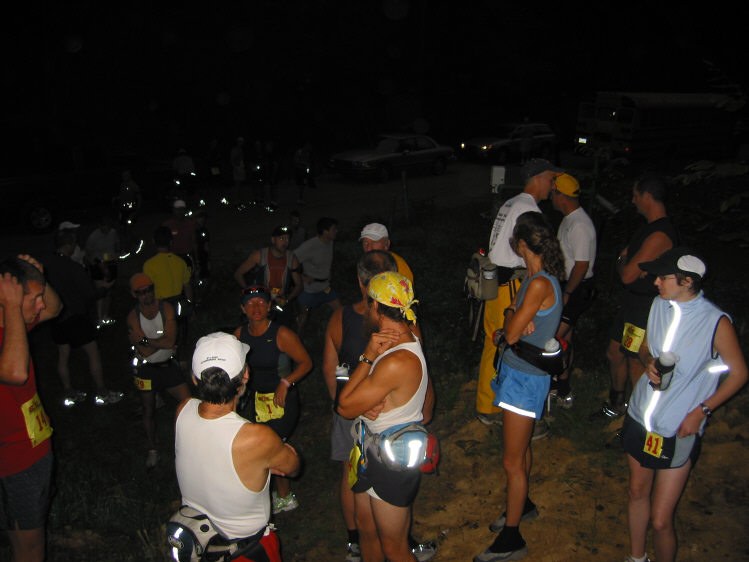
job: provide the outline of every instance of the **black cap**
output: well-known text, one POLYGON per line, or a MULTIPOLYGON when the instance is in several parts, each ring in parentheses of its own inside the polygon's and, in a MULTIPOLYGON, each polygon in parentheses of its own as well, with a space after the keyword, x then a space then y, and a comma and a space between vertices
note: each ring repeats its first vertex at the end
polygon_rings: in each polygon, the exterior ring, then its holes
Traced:
POLYGON ((273 237, 279 236, 288 235, 290 234, 290 230, 289 227, 285 226, 281 225, 283 226, 276 226, 273 231, 272 234, 273 237))
POLYGON ((693 251, 685 247, 678 247, 668 250, 655 260, 638 264, 641 269, 649 273, 656 275, 667 275, 679 273, 695 278, 702 279, 706 272, 706 266, 703 260, 695 255, 693 251))
POLYGON ((549 160, 538 158, 532 158, 522 166, 522 174, 525 181, 529 180, 533 177, 547 171, 558 173, 564 173, 564 170, 554 165, 549 160))

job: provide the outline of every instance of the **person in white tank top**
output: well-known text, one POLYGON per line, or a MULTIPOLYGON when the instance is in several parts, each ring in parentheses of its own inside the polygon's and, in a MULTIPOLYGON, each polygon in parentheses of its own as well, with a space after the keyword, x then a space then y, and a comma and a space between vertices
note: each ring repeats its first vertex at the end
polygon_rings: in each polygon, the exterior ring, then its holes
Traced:
MULTIPOLYGON (((372 432, 378 432, 399 424, 431 419, 434 396, 420 342, 413 334, 410 326, 415 323, 416 316, 411 307, 415 303, 412 286, 408 279, 396 272, 385 272, 372 277, 367 288, 368 300, 365 312, 365 325, 371 335, 364 352, 339 397, 338 413, 347 419, 359 416, 372 432)), ((414 560, 408 541, 412 504, 418 489, 420 474, 419 470, 395 472, 368 454, 366 471, 358 473, 353 487, 362 558, 367 561, 402 560, 414 560)))
MULTIPOLYGON (((250 423, 236 413, 238 400, 245 391, 249 374, 245 359, 250 347, 229 334, 217 332, 198 339, 192 361, 193 381, 197 388, 198 399, 190 398, 178 405, 175 432, 175 465, 183 504, 188 505, 207 515, 220 534, 228 539, 240 539, 263 533, 259 543, 271 562, 281 562, 279 541, 274 531, 267 527, 270 516, 269 480, 271 474, 294 476, 299 471, 300 461, 295 449, 289 443, 283 443, 276 433, 267 425, 250 423)), ((240 556, 237 562, 250 559, 240 556)))

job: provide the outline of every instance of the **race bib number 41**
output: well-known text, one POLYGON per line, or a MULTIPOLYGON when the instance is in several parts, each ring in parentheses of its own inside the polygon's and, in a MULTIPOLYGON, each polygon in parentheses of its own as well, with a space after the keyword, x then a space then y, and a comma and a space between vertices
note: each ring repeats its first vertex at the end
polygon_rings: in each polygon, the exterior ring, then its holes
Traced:
POLYGON ((44 409, 38 394, 35 393, 31 399, 22 404, 21 408, 29 438, 33 448, 51 437, 53 431, 48 417, 44 409))
POLYGON ((662 457, 661 456, 663 445, 663 437, 656 433, 651 432, 647 432, 643 448, 644 452, 654 457, 658 458, 662 457))

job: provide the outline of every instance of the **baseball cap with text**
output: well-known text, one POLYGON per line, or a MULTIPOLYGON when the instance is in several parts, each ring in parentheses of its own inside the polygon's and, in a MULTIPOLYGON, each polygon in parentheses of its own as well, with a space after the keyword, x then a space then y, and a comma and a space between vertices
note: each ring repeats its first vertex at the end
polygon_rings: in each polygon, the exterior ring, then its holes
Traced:
POLYGON ((192 360, 192 371, 196 378, 200 379, 202 372, 211 367, 217 367, 225 371, 231 379, 241 373, 245 367, 247 354, 250 350, 250 346, 238 340, 234 335, 222 332, 215 332, 202 337, 197 341, 192 360))

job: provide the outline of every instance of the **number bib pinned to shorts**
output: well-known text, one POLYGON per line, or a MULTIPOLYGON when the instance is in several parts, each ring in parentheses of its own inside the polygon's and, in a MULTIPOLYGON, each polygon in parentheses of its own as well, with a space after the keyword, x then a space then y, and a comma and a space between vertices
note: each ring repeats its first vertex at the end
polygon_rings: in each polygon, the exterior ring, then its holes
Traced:
POLYGON ((643 447, 643 452, 656 458, 661 458, 663 447, 663 437, 656 433, 647 431, 643 447))
POLYGON ((39 397, 36 392, 33 397, 21 405, 21 408, 27 431, 32 447, 35 447, 51 437, 53 430, 50 423, 50 420, 46 413, 39 397))

